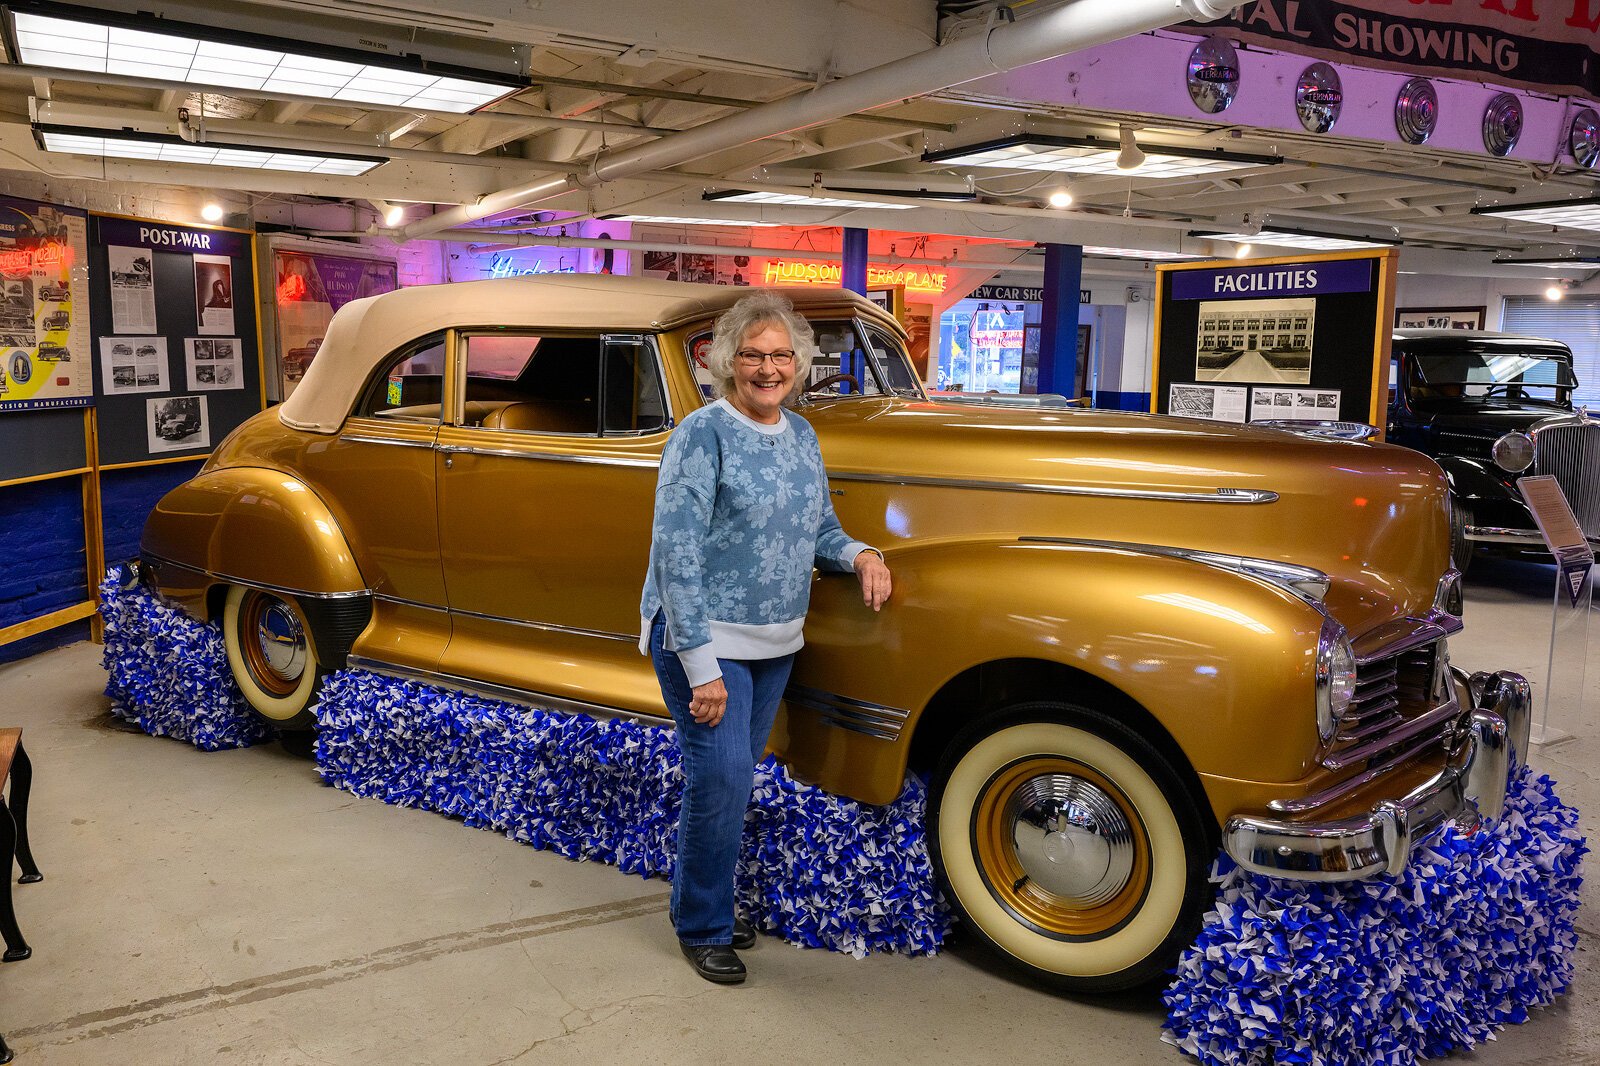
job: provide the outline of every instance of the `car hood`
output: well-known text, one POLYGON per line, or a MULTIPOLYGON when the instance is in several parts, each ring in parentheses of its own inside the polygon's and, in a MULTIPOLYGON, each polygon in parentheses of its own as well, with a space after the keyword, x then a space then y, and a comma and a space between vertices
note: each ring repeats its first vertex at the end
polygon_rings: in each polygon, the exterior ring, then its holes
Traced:
POLYGON ((1537 424, 1552 419, 1571 421, 1577 418, 1573 411, 1554 407, 1523 404, 1473 401, 1441 405, 1431 409, 1417 412, 1434 428, 1496 436, 1513 431, 1527 431, 1537 424))
POLYGON ((1432 459, 1411 450, 1375 443, 1308 438, 1282 431, 1187 418, 1092 410, 1011 410, 884 398, 829 401, 804 406, 801 412, 816 428, 844 522, 911 539, 1006 535, 1055 537, 1185 548, 1270 559, 1314 567, 1334 578, 1328 606, 1354 633, 1430 608, 1439 578, 1448 567, 1448 519, 1445 477, 1432 459), (1267 503, 1223 502, 1252 492, 1266 494, 1267 503))

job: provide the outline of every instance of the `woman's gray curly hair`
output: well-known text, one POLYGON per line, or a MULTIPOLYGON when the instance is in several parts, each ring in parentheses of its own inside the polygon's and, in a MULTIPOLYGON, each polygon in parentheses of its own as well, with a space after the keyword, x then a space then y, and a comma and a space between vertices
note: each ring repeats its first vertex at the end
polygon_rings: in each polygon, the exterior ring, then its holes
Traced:
POLYGON ((713 390, 719 398, 734 392, 734 357, 749 335, 769 326, 780 326, 788 332, 795 357, 795 383, 806 382, 812 362, 818 352, 813 329, 804 317, 795 312, 791 299, 776 291, 757 290, 741 298, 717 320, 707 358, 707 368, 713 378, 713 390))

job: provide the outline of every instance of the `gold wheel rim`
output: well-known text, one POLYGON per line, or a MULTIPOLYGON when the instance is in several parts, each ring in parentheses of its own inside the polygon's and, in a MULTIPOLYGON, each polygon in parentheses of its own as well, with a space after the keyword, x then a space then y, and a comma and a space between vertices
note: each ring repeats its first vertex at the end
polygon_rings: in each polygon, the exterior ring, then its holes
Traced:
MULTIPOLYGON (((1091 939, 1114 932, 1135 914, 1151 887, 1151 860, 1147 833, 1134 805, 1120 788, 1099 772, 1073 760, 1054 756, 1024 759, 1005 768, 985 785, 973 814, 972 835, 981 874, 994 898, 1016 917, 1047 934, 1064 939, 1091 939), (1071 887, 1085 891, 1064 891, 1059 877, 1053 884, 1037 853, 1026 856, 1019 850, 1018 835, 1026 829, 1019 817, 1042 791, 1064 791, 1095 797, 1101 823, 1115 823, 1117 830, 1105 853, 1110 868, 1096 885, 1085 886, 1082 872, 1067 877, 1071 887)), ((1092 827, 1069 826, 1080 840, 1091 840, 1096 834, 1092 827)), ((1097 868, 1101 855, 1082 860, 1097 868)))

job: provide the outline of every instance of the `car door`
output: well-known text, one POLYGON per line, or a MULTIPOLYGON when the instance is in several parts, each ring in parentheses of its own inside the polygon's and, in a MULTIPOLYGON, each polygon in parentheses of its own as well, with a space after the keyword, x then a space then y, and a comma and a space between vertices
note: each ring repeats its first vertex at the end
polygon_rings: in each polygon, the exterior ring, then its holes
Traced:
POLYGON ((655 340, 641 335, 464 331, 457 349, 461 401, 439 437, 440 524, 443 568, 453 632, 441 669, 448 673, 564 700, 657 715, 664 713, 651 665, 637 650, 640 593, 647 563, 655 483, 671 422, 655 340))

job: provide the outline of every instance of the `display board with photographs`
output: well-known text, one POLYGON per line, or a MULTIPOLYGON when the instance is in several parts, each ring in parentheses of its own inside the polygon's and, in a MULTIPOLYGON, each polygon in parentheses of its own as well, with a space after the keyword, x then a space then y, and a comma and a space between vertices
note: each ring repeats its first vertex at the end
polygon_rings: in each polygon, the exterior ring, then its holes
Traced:
POLYGON ((1289 259, 1169 264, 1158 268, 1158 324, 1152 388, 1152 411, 1226 421, 1353 421, 1384 425, 1395 259, 1391 249, 1289 259))
POLYGON ((340 245, 275 234, 265 239, 259 254, 263 276, 272 278, 273 294, 264 324, 269 356, 268 389, 270 399, 281 400, 291 396, 316 357, 335 312, 351 301, 392 291, 398 287, 398 268, 395 260, 369 254, 357 246, 340 245))
POLYGON ((90 232, 91 300, 94 309, 100 462, 109 465, 205 454, 227 433, 262 408, 260 365, 256 326, 252 235, 242 231, 182 226, 163 222, 94 215, 90 232))

